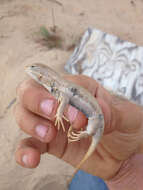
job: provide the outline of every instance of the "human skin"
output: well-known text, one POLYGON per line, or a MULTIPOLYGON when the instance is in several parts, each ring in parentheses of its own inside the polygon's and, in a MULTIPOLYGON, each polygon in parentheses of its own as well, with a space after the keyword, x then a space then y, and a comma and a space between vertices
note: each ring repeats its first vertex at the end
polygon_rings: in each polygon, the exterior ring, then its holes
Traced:
MULTIPOLYGON (((73 76, 69 75, 64 78, 78 84, 89 90, 96 99, 101 107, 104 115, 105 125, 105 129, 104 134, 94 153, 83 165, 81 169, 93 175, 98 176, 110 183, 109 187, 113 190, 116 188, 112 187, 112 182, 117 175, 118 177, 122 167, 133 155, 142 154, 143 152, 143 113, 141 107, 123 98, 114 95, 105 89, 94 80, 85 76, 80 75, 78 76, 73 76)), ((80 141, 71 143, 68 144, 67 137, 67 132, 69 127, 69 123, 65 122, 66 134, 62 130, 58 131, 54 125, 55 117, 54 118, 58 105, 57 101, 52 97, 48 91, 31 79, 21 83, 17 89, 17 94, 19 101, 15 108, 15 117, 18 125, 23 131, 32 137, 21 140, 16 151, 16 161, 24 167, 31 168, 35 168, 40 162, 40 158, 42 154, 47 152, 61 159, 75 167, 83 157, 87 151, 91 140, 90 138, 84 139, 80 141)), ((81 112, 69 105, 65 110, 65 115, 70 121, 75 129, 79 130, 86 126, 87 120, 85 116, 81 112)), ((124 188, 128 190, 128 186, 124 188)))

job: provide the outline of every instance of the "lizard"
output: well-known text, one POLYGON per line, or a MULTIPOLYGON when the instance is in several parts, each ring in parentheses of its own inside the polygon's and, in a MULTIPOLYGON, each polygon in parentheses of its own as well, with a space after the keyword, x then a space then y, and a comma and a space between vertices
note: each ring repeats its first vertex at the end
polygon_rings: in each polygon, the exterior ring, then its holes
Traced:
POLYGON ((93 97, 89 91, 79 85, 76 84, 70 81, 65 80, 61 75, 46 65, 38 63, 35 63, 31 65, 26 67, 26 71, 29 76, 36 81, 45 88, 58 100, 59 104, 55 117, 56 117, 55 122, 55 127, 56 125, 59 131, 61 125, 64 132, 65 131, 64 122, 63 124, 63 119, 68 120, 64 115, 64 111, 65 107, 69 104, 73 106, 83 113, 87 118, 88 120, 87 126, 86 126, 85 130, 77 131, 76 132, 72 130, 72 125, 70 126, 67 134, 68 140, 68 142, 72 142, 81 140, 83 138, 92 137, 91 143, 88 150, 78 165, 77 165, 75 173, 79 170, 81 166, 92 154, 95 150, 98 143, 104 131, 104 116, 102 111, 95 97, 93 97))

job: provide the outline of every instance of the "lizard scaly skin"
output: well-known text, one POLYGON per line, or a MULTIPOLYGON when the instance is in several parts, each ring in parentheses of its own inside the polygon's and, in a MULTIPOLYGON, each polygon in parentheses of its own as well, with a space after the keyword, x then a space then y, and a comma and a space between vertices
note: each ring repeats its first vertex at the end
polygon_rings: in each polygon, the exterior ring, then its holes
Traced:
POLYGON ((71 126, 68 133, 68 141, 71 142, 77 141, 83 138, 92 137, 92 141, 90 146, 87 152, 84 157, 81 161, 76 168, 76 171, 80 168, 83 163, 88 159, 95 150, 96 147, 103 133, 104 129, 104 117, 101 109, 96 100, 87 90, 80 86, 69 81, 65 80, 56 72, 47 66, 42 64, 36 63, 26 68, 26 72, 35 80, 49 91, 59 102, 60 103, 58 109, 57 108, 56 120, 55 124, 59 127, 57 128, 59 129, 61 125, 63 129, 65 132, 65 130, 62 118, 66 119, 64 115, 63 116, 65 106, 68 104, 72 105, 80 111, 83 112, 88 119, 88 123, 85 131, 81 131, 73 132, 71 126))

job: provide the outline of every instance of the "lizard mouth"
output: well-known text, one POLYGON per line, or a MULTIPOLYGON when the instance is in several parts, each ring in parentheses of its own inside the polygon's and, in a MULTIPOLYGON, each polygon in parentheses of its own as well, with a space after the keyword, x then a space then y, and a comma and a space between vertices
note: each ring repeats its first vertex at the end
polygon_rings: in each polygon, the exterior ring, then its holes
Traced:
POLYGON ((36 69, 33 69, 37 67, 34 65, 29 65, 31 66, 26 66, 25 70, 26 72, 30 77, 38 82, 40 82, 42 78, 42 75, 40 73, 36 72, 36 69))

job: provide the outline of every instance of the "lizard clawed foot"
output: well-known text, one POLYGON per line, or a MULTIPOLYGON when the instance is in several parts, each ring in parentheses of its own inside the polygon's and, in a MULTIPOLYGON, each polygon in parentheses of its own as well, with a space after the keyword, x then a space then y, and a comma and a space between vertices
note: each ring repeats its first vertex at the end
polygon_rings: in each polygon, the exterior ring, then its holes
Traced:
POLYGON ((68 120, 63 114, 62 118, 66 121, 69 122, 69 118, 68 120))
POLYGON ((65 115, 61 116, 58 114, 55 115, 56 118, 55 122, 55 126, 57 126, 58 130, 60 130, 60 126, 62 126, 63 131, 65 132, 65 127, 63 121, 63 119, 67 121, 68 122, 70 121, 64 116, 65 115))
POLYGON ((87 132, 85 131, 79 131, 73 132, 72 130, 72 126, 71 126, 68 131, 68 143, 78 141, 81 139, 89 136, 87 132))

